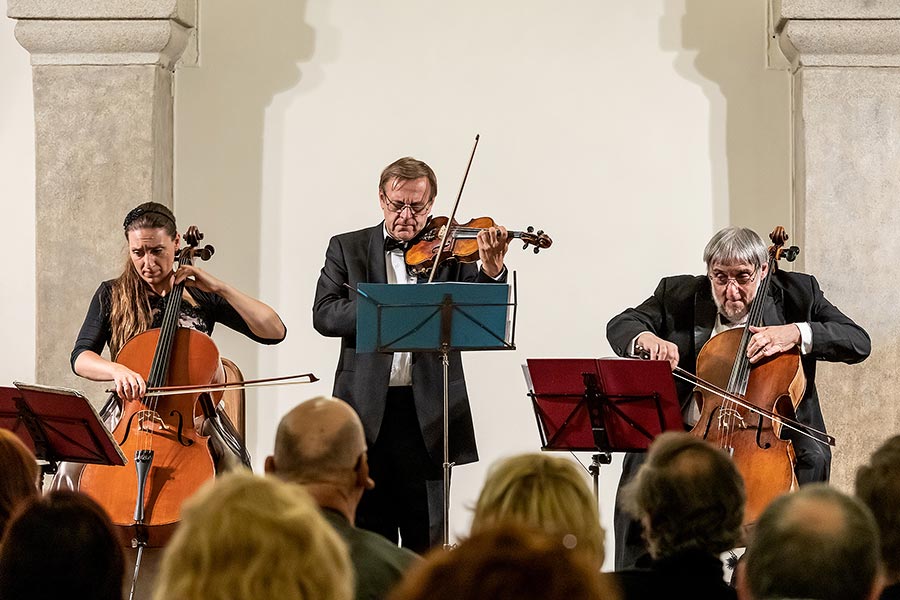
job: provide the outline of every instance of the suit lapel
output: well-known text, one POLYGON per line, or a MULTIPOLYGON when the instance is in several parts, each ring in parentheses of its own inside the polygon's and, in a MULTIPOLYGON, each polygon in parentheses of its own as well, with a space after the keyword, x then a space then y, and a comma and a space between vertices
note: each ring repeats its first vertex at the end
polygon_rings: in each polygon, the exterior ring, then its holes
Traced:
POLYGON ((773 279, 769 284, 768 293, 764 299, 764 303, 762 309, 762 326, 780 325, 785 323, 783 300, 783 291, 781 287, 777 285, 773 279))
POLYGON ((712 297, 709 279, 704 277, 704 281, 700 282, 697 292, 695 293, 694 314, 694 347, 695 355, 699 353, 704 344, 710 339, 715 322, 717 313, 715 303, 712 297))
POLYGON ((383 234, 384 222, 382 222, 377 226, 371 228, 367 251, 367 281, 373 283, 387 283, 385 255, 384 250, 384 238, 383 234))

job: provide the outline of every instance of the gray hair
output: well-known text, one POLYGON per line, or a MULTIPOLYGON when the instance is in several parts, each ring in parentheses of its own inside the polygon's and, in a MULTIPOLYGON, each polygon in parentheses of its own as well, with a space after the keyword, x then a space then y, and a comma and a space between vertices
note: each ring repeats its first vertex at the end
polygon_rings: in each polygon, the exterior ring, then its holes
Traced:
POLYGON ((755 232, 748 228, 728 227, 717 232, 710 240, 704 250, 703 259, 709 269, 715 263, 727 264, 748 263, 757 270, 768 261, 768 250, 766 246, 755 232))

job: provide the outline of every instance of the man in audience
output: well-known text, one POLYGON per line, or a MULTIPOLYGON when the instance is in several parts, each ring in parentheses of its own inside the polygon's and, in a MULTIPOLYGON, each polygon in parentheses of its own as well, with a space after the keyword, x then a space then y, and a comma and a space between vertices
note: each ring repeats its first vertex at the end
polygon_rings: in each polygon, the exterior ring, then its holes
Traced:
POLYGON ((869 508, 872 512, 880 531, 884 589, 879 600, 900 600, 900 511, 897 506, 900 495, 900 435, 890 438, 871 455, 869 463, 860 467, 856 473, 855 490, 856 494, 869 508))
POLYGON ((625 599, 655 598, 668 596, 731 600, 737 597, 735 590, 725 583, 720 555, 738 545, 741 538, 745 498, 744 482, 733 461, 728 454, 704 440, 684 432, 664 432, 652 442, 645 460, 632 480, 621 489, 620 498, 624 509, 642 524, 643 534, 651 559, 642 558, 634 568, 616 571, 625 599))
POLYGON ((348 545, 357 580, 356 599, 383 598, 417 557, 412 551, 401 548, 379 535, 353 526, 356 510, 364 491, 374 486, 369 474, 364 430, 359 417, 350 405, 336 398, 318 397, 300 404, 284 416, 279 425, 276 435, 274 454, 266 459, 266 472, 287 481, 303 485, 322 509, 326 518, 348 545))
POLYGON ((780 496, 767 507, 756 524, 753 535, 739 566, 738 579, 742 599, 761 600, 796 598, 820 600, 874 600, 879 595, 879 537, 876 523, 869 509, 859 500, 822 483, 803 486, 798 491, 780 496))

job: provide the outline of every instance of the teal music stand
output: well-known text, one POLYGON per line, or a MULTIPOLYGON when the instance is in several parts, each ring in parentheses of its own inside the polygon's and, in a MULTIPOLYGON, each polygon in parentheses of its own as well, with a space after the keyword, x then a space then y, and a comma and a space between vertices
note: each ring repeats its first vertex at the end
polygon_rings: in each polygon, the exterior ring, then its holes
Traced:
POLYGON ((449 461, 449 355, 451 351, 513 350, 516 306, 515 291, 515 273, 512 286, 505 284, 446 282, 410 285, 360 283, 357 289, 360 297, 357 303, 357 352, 441 352, 443 371, 443 547, 449 548, 449 509, 450 471, 453 465, 449 461))

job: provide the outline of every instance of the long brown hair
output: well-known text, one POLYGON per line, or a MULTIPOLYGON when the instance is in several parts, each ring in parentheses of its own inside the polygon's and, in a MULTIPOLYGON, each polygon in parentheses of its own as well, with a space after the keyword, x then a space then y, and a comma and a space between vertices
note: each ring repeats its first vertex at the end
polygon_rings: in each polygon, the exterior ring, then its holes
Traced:
MULTIPOLYGON (((129 256, 122 274, 112 283, 110 312, 111 336, 109 343, 111 357, 114 358, 125 343, 136 335, 150 328, 152 321, 147 285, 137 272, 129 256)), ((174 240, 177 234, 175 219, 173 214, 166 206, 153 202, 146 202, 130 211, 123 222, 124 234, 127 240, 130 231, 148 228, 152 229, 161 228, 174 240)))
POLYGON ((17 507, 25 501, 38 496, 38 489, 37 485, 39 470, 35 457, 20 439, 9 430, 0 428, 0 471, 3 475, 0 479, 0 538, 8 520, 17 507))

